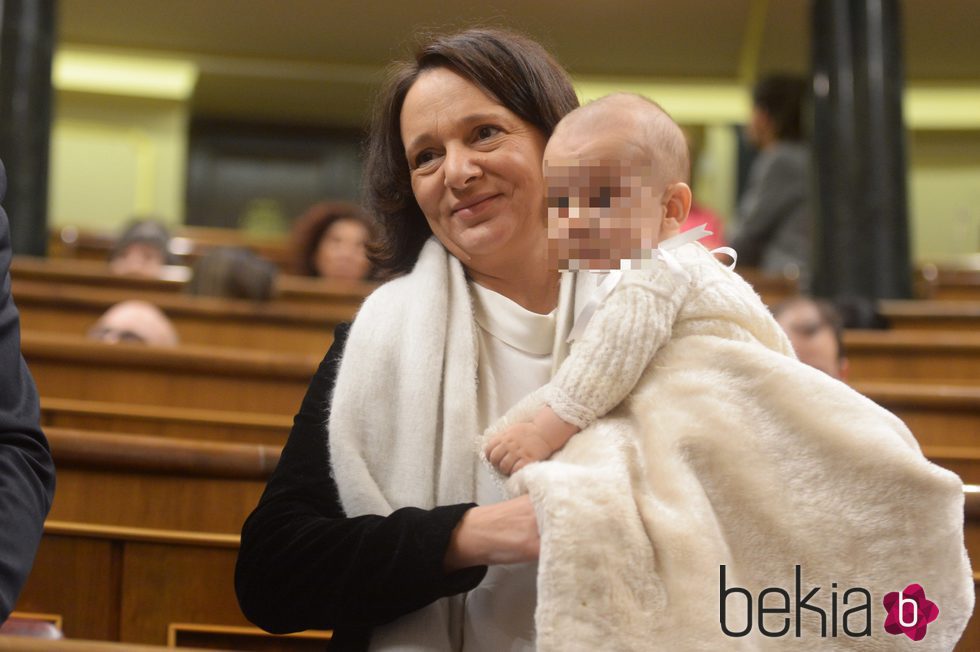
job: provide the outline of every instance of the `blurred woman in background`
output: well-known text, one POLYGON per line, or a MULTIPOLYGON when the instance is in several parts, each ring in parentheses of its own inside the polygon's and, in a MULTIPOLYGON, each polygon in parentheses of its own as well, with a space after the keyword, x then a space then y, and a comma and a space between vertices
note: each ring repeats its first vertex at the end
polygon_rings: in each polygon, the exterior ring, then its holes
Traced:
POLYGON ((374 225, 368 216, 356 205, 342 202, 321 202, 312 206, 296 220, 292 233, 293 266, 291 272, 297 275, 346 280, 361 280, 371 277, 373 270, 367 256, 367 245, 374 237, 374 225))

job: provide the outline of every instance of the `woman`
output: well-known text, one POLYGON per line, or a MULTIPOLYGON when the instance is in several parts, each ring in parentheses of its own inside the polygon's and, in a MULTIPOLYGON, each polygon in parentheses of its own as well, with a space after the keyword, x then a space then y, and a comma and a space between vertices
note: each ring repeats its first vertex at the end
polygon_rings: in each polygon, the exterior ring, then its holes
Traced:
POLYGON ((752 118, 747 130, 748 139, 760 151, 751 166, 746 189, 739 203, 731 245, 738 251, 740 264, 758 267, 766 272, 786 275, 806 283, 810 242, 810 228, 807 195, 809 152, 803 133, 803 106, 806 94, 805 80, 783 76, 770 76, 759 81, 754 88, 752 118))
POLYGON ((293 265, 291 272, 298 275, 345 280, 362 280, 371 276, 372 266, 367 256, 367 248, 373 237, 373 224, 360 208, 353 204, 338 202, 318 202, 297 219, 292 232, 293 265))
POLYGON ((513 402, 549 379, 556 360, 555 333, 567 324, 570 291, 547 266, 545 195, 541 172, 543 147, 555 124, 578 103, 568 76, 538 44, 508 33, 472 30, 431 40, 412 61, 395 69, 379 100, 370 135, 366 174, 370 204, 386 228, 378 259, 389 271, 409 273, 383 287, 365 303, 353 327, 341 326, 306 395, 280 463, 258 507, 244 526, 235 585, 244 614, 270 632, 333 627, 332 649, 533 649, 534 569, 539 540, 534 514, 527 496, 506 501, 478 461, 473 438, 513 402), (331 408, 329 441, 323 425, 331 408))

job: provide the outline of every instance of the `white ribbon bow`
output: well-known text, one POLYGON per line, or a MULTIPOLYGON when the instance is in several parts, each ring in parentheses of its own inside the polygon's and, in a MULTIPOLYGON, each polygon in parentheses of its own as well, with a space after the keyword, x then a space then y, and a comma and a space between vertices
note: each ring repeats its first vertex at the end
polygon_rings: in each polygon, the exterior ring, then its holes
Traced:
MULTIPOLYGON (((610 270, 576 318, 567 340, 568 344, 580 338, 596 310, 615 288, 621 280, 623 275, 623 270, 610 270)), ((686 278, 687 273, 670 251, 713 234, 704 224, 670 238, 660 243, 658 247, 653 250, 653 255, 663 261, 671 272, 686 278)), ((710 251, 711 254, 723 254, 729 256, 733 261, 726 267, 733 270, 737 261, 737 253, 733 248, 725 246, 716 248, 710 251)))

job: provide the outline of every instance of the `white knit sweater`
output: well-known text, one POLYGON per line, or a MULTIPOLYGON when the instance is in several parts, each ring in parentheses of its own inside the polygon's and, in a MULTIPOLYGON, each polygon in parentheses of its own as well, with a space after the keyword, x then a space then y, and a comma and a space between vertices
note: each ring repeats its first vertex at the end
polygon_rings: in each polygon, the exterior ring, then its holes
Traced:
POLYGON ((700 244, 690 243, 671 252, 683 267, 684 274, 677 274, 661 261, 652 269, 627 271, 616 288, 593 315, 581 339, 572 346, 570 354, 544 392, 543 397, 559 417, 583 430, 621 403, 631 392, 656 353, 672 338, 708 334, 740 341, 757 341, 767 348, 793 356, 791 345, 751 286, 719 262, 700 244))

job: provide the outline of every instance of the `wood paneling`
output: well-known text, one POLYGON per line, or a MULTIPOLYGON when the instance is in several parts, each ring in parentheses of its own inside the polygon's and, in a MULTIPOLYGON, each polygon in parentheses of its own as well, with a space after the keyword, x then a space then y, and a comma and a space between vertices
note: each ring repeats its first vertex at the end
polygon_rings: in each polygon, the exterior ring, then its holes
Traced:
POLYGON ((925 265, 919 270, 916 280, 917 293, 920 298, 925 299, 947 301, 980 301, 980 269, 969 267, 941 267, 934 265, 925 265))
POLYGON ((42 426, 85 430, 144 434, 173 438, 262 444, 279 447, 284 444, 292 424, 292 419, 289 415, 252 413, 145 405, 57 398, 42 396, 41 401, 42 426))
POLYGON ((169 627, 168 640, 170 645, 177 645, 261 652, 323 652, 332 636, 330 631, 310 631, 282 636, 271 636, 256 628, 174 623, 169 627))
POLYGON ((980 484, 980 447, 975 446, 967 447, 947 447, 933 446, 923 448, 923 453, 933 462, 956 473, 965 484, 980 484))
POLYGON ((105 311, 119 302, 136 299, 148 300, 162 310, 172 322, 183 344, 260 349, 323 355, 332 341, 333 328, 339 323, 352 321, 356 309, 351 305, 297 305, 190 296, 170 293, 146 297, 136 290, 15 281, 12 289, 21 315, 22 329, 32 331, 84 335, 105 311))
POLYGON ((294 415, 319 362, 319 357, 246 350, 219 349, 185 346, 169 349, 127 344, 110 345, 86 341, 82 338, 45 333, 23 332, 22 349, 42 395, 49 397, 166 406, 294 415))
POLYGON ((888 320, 891 327, 896 330, 948 330, 980 332, 980 301, 940 301, 919 300, 915 301, 879 301, 879 311, 888 320))
MULTIPOLYGON (((165 270, 167 278, 155 279, 113 275, 105 262, 15 256, 11 264, 11 275, 14 281, 54 283, 63 285, 126 289, 139 292, 142 297, 150 301, 161 294, 182 293, 190 276, 190 269, 181 267, 172 267, 165 270)), ((346 306, 356 308, 377 284, 369 282, 347 281, 280 275, 276 281, 276 303, 346 306)))
POLYGON ((5 652, 183 652, 194 652, 198 648, 156 646, 108 642, 103 641, 65 640, 47 640, 10 636, 0 637, 0 651, 5 652))
POLYGON ((63 619, 62 628, 66 637, 99 640, 119 640, 120 587, 122 568, 122 546, 110 538, 98 537, 74 537, 46 532, 42 539, 30 576, 17 604, 19 610, 60 614, 63 619))
POLYGON ((177 622, 249 626, 238 610, 233 588, 233 573, 238 544, 238 536, 204 533, 198 534, 147 529, 112 527, 48 520, 32 573, 18 603, 19 610, 63 614, 65 636, 72 638, 121 641, 165 645, 170 624, 177 622))
POLYGON ((280 448, 260 445, 205 442, 115 433, 88 432, 50 428, 47 433, 58 474, 58 488, 50 515, 51 519, 109 525, 190 531, 238 533, 245 519, 255 506, 279 457, 280 448))
POLYGON ((863 331, 855 330, 845 332, 844 342, 847 356, 850 361, 850 379, 856 382, 870 380, 894 380, 910 382, 953 384, 960 385, 980 385, 980 333, 939 331, 863 331))
POLYGON ((922 446, 970 446, 980 444, 980 386, 957 386, 887 382, 864 381, 852 383, 854 389, 891 411, 903 420, 922 446))

